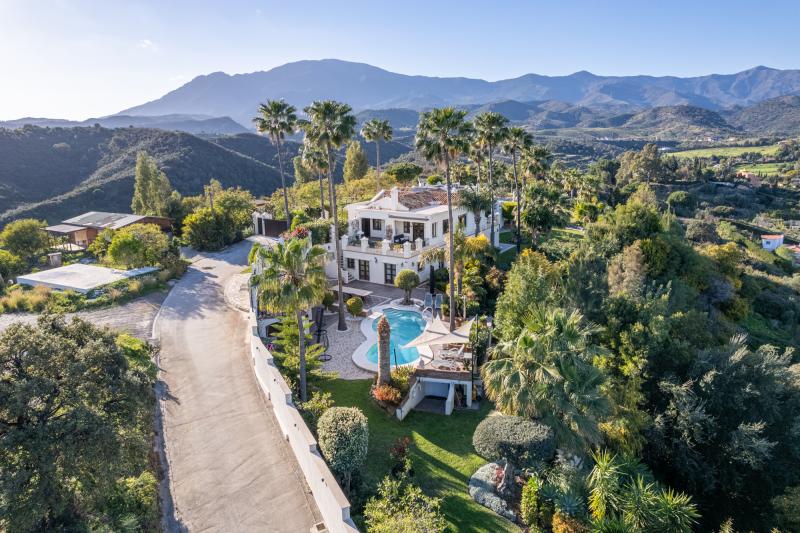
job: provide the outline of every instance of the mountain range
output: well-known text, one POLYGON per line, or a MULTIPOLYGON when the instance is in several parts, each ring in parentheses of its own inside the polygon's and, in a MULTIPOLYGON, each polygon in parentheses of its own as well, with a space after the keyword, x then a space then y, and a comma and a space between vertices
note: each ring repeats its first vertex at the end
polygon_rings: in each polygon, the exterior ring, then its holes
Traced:
POLYGON ((181 131, 194 134, 203 135, 235 134, 248 132, 249 130, 229 117, 215 117, 199 114, 192 115, 178 114, 171 114, 155 116, 136 116, 120 114, 97 118, 92 118, 82 121, 73 121, 61 119, 38 118, 28 117, 7 121, 0 121, 0 128, 16 129, 28 125, 43 127, 77 127, 98 125, 107 128, 152 128, 173 131, 181 131))
POLYGON ((347 102, 357 111, 376 109, 404 108, 418 111, 441 105, 469 106, 509 100, 524 102, 553 100, 611 113, 631 112, 654 107, 688 105, 716 111, 739 106, 743 107, 771 98, 800 93, 800 70, 779 70, 761 66, 733 74, 718 74, 683 78, 671 76, 600 76, 584 71, 564 76, 524 75, 516 78, 491 82, 472 78, 415 76, 395 73, 366 64, 327 59, 292 62, 266 71, 232 75, 216 72, 198 77, 158 99, 124 110, 122 114, 147 116, 176 114, 226 116, 244 125, 250 124, 258 103, 266 99, 282 98, 301 109, 316 99, 333 99, 347 102))

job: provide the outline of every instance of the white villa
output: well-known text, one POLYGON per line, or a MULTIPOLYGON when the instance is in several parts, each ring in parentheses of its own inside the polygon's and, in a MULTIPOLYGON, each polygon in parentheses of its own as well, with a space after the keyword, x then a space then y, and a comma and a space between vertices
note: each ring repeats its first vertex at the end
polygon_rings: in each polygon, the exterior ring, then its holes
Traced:
MULTIPOLYGON (((445 246, 445 236, 450 230, 448 223, 447 192, 445 188, 433 186, 384 189, 368 201, 345 205, 348 221, 348 233, 341 238, 345 282, 357 280, 380 284, 393 284, 396 274, 403 269, 414 269, 422 281, 428 280, 429 269, 420 264, 419 257, 424 250, 445 246)), ((452 196, 454 223, 463 227, 466 235, 475 235, 474 215, 458 204, 458 189, 453 189, 452 196)), ((489 237, 490 231, 490 221, 487 213, 482 213, 480 224, 480 233, 489 237)), ((329 262, 327 269, 330 277, 336 277, 335 262, 329 262)), ((498 228, 501 224, 498 213, 495 224, 498 228)), ((333 244, 328 244, 328 250, 333 253, 333 244)), ((499 240, 499 229, 495 234, 495 240, 499 240)))

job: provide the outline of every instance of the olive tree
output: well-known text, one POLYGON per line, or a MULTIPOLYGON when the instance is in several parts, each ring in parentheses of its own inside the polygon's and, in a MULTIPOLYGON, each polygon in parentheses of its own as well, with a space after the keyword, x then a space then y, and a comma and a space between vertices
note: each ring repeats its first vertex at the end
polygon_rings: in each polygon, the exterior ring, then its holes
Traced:
POLYGON ((419 285, 420 281, 418 274, 412 270, 408 269, 404 269, 399 272, 395 278, 394 283, 397 288, 403 289, 405 293, 404 304, 408 306, 411 302, 410 298, 412 290, 419 285))

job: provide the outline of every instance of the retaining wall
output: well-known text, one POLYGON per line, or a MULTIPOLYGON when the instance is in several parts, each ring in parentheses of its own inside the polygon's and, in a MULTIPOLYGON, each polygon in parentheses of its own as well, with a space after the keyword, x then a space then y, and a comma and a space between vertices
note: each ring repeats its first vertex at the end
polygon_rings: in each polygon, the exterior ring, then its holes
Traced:
POLYGON ((350 504, 318 450, 316 441, 293 402, 291 391, 276 367, 272 355, 263 344, 258 334, 255 314, 251 311, 249 315, 251 348, 254 372, 258 383, 271 402, 272 408, 280 427, 298 462, 311 491, 328 531, 335 533, 356 533, 358 530, 350 518, 350 504))

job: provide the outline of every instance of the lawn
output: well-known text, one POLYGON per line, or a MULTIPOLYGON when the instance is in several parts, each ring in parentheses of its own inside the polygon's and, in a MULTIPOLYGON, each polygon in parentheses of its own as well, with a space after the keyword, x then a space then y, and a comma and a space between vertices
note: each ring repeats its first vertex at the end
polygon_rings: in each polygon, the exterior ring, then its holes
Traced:
POLYGON ((748 152, 756 152, 767 155, 774 155, 778 149, 778 144, 771 145, 746 147, 734 146, 725 147, 723 146, 681 151, 677 152, 668 152, 667 155, 671 155, 680 158, 692 158, 696 157, 703 158, 707 158, 715 156, 735 157, 748 152))
POLYGON ((455 532, 487 532, 520 531, 516 526, 474 502, 468 494, 468 478, 487 461, 475 454, 472 444, 472 435, 476 426, 488 413, 490 408, 486 402, 479 411, 456 411, 452 416, 446 416, 413 411, 402 423, 378 407, 369 397, 371 380, 355 380, 327 379, 320 382, 320 388, 331 393, 337 406, 354 406, 360 408, 369 419, 369 451, 363 474, 362 492, 372 493, 380 480, 389 473, 391 466, 389 449, 398 439, 407 436, 413 441, 409 451, 414 471, 413 479, 427 495, 439 497, 443 500, 442 510, 449 524, 449 530, 455 532))
POLYGON ((740 171, 752 172, 757 174, 772 175, 778 175, 782 174, 780 169, 783 164, 781 163, 762 163, 760 164, 746 164, 735 167, 740 171))

